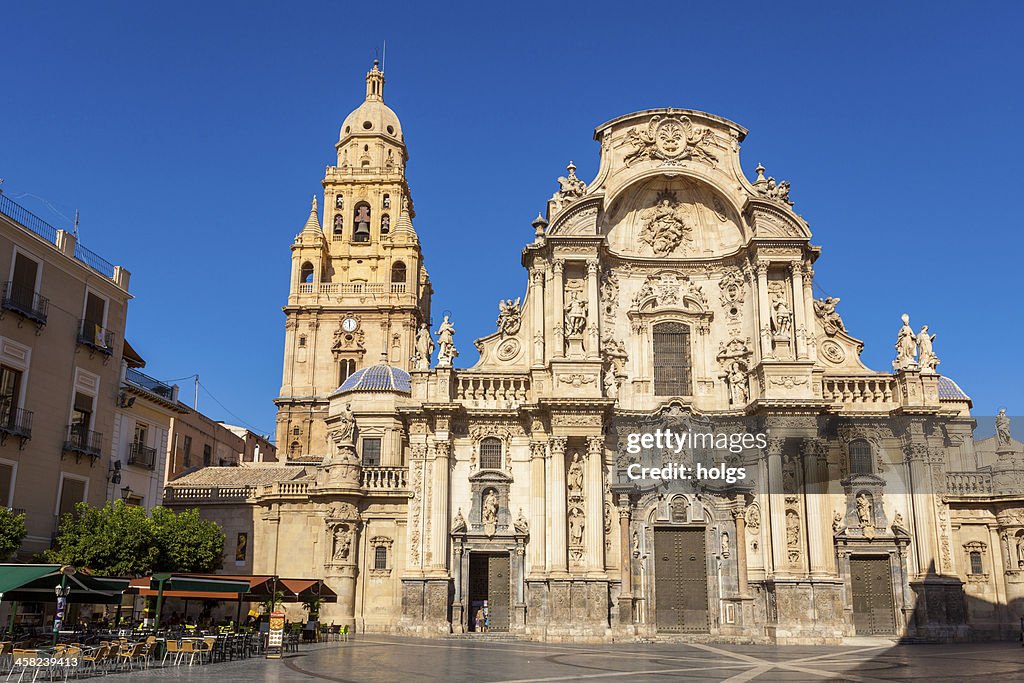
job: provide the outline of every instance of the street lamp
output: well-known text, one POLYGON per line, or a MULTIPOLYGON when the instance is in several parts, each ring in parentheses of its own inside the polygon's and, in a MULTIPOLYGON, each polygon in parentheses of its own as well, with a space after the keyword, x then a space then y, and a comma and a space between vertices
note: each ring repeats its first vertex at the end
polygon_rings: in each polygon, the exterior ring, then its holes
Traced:
POLYGON ((132 493, 132 490, 129 484, 121 488, 121 500, 127 503, 132 493))
POLYGON ((74 575, 76 572, 75 568, 69 565, 61 566, 61 576, 60 585, 53 587, 57 598, 57 603, 53 626, 52 644, 56 645, 57 637, 63 623, 66 611, 67 601, 72 589, 67 584, 67 578, 74 575))

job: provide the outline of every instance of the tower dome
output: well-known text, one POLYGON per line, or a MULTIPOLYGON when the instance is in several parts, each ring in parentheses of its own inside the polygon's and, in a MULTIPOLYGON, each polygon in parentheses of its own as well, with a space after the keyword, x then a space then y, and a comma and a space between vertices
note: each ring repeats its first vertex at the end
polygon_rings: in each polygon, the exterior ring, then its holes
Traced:
POLYGON ((365 101, 347 116, 342 125, 339 138, 339 146, 354 137, 362 137, 367 136, 392 138, 395 142, 402 143, 403 139, 400 121, 394 111, 383 102, 384 76, 378 65, 378 61, 374 60, 373 66, 366 76, 367 89, 365 101))
POLYGON ((358 370, 349 376, 334 393, 335 395, 344 393, 357 392, 393 392, 407 394, 411 393, 411 375, 400 368, 382 363, 358 370))

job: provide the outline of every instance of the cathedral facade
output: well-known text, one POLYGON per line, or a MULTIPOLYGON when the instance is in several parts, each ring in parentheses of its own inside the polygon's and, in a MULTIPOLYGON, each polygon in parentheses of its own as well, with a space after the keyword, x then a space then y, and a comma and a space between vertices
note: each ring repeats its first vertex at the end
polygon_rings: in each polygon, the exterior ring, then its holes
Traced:
POLYGON ((975 448, 969 397, 939 369, 931 333, 902 321, 891 371, 873 371, 859 361, 863 343, 846 330, 834 299, 813 297, 814 265, 820 253, 807 224, 793 209, 789 184, 758 171, 753 181, 740 168, 740 148, 747 130, 715 115, 683 109, 648 110, 616 118, 595 129, 601 166, 588 184, 570 164, 522 252, 526 291, 498 302, 495 332, 474 342, 480 358, 471 368, 456 368, 458 315, 431 320, 431 284, 424 264, 405 169, 408 155, 399 119, 383 102, 384 79, 376 64, 367 76, 366 99, 341 125, 336 164, 325 171, 322 214, 316 200, 292 247, 283 382, 278 404, 277 446, 287 463, 201 471, 170 484, 166 504, 195 507, 247 542, 248 554, 234 556, 239 571, 323 578, 340 596, 321 618, 366 630, 438 636, 476 631, 485 605, 491 629, 544 639, 605 639, 684 634, 750 641, 834 643, 857 633, 939 639, 1008 635, 1024 602, 1024 501, 1019 483, 1024 453, 1006 434, 987 455, 975 448), (674 484, 630 477, 629 425, 692 426, 695 422, 739 425, 766 438, 727 457, 753 475, 744 481, 674 484))

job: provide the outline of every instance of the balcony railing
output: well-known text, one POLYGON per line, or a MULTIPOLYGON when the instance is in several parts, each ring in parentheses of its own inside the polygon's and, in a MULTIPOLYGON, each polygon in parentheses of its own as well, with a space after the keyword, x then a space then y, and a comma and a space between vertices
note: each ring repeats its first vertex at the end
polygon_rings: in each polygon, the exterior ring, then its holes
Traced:
POLYGON ((957 495, 990 495, 993 491, 992 473, 984 472, 968 472, 947 472, 946 477, 946 486, 948 494, 957 495))
POLYGON ((362 488, 371 491, 405 491, 407 487, 407 467, 382 466, 364 467, 362 469, 362 488))
POLYGON ((257 494, 257 486, 215 487, 217 486, 201 487, 167 486, 164 490, 164 503, 185 502, 191 503, 199 501, 212 502, 234 502, 243 501, 257 494))
POLYGON ((63 447, 64 452, 76 454, 76 458, 82 455, 87 455, 93 458, 99 458, 102 448, 102 433, 92 431, 83 428, 79 425, 72 424, 68 426, 63 447))
POLYGON ((156 458, 156 448, 149 447, 137 442, 133 442, 129 447, 128 462, 129 465, 135 465, 149 469, 154 469, 156 458))
POLYGON ((405 294, 408 290, 406 283, 382 283, 360 282, 333 282, 316 284, 310 283, 300 283, 297 290, 298 294, 355 294, 359 295, 366 294, 405 294))
POLYGON ((33 321, 41 326, 46 324, 49 300, 30 288, 17 285, 11 280, 3 284, 2 298, 0 304, 5 309, 13 311, 25 318, 33 321))
POLYGON ((113 354, 114 337, 113 332, 102 327, 98 323, 83 319, 79 324, 78 342, 108 356, 113 354))
POLYGON ((33 415, 32 411, 6 406, 0 406, 0 445, 4 442, 9 435, 21 439, 21 446, 31 438, 33 415))
POLYGON ((125 380, 134 385, 168 400, 174 400, 174 387, 142 373, 135 369, 130 368, 126 370, 125 380))

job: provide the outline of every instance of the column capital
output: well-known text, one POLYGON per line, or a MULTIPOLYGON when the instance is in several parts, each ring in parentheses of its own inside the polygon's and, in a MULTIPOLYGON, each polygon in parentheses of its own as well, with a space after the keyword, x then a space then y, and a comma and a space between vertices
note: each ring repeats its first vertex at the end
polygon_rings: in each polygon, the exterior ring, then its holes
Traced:
POLYGON ((549 444, 552 455, 562 455, 564 456, 567 444, 567 437, 549 437, 549 444))
POLYGON ((546 456, 547 450, 546 444, 544 442, 532 441, 530 444, 530 460, 538 459, 542 459, 546 456))
POLYGON ((757 275, 759 278, 767 275, 770 263, 766 261, 758 261, 755 265, 757 275))
POLYGON ((789 263, 788 268, 791 275, 796 278, 802 278, 803 266, 802 262, 795 261, 789 263))
POLYGON ((553 272, 557 275, 562 274, 564 268, 565 260, 562 258, 556 258, 553 262, 553 272))
POLYGON ((605 442, 605 437, 601 435, 587 436, 587 451, 588 455, 592 453, 600 455, 603 451, 605 442))
POLYGON ((767 455, 772 456, 781 456, 786 438, 778 437, 770 437, 768 440, 767 446, 765 450, 767 455))
POLYGON ((595 258, 587 259, 586 263, 587 267, 588 275, 596 275, 598 271, 599 265, 599 261, 595 258))

